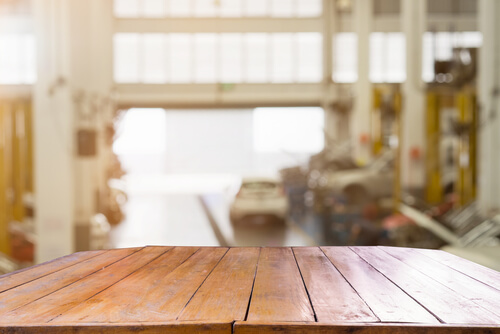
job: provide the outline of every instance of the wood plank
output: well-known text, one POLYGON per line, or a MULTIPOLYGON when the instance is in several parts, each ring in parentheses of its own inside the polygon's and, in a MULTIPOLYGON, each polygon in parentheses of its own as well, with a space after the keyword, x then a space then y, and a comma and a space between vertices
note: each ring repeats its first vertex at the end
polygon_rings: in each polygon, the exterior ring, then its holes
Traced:
POLYGON ((298 334, 350 334, 354 333, 359 334, 454 334, 491 334, 500 333, 500 328, 491 326, 471 326, 465 325, 461 326, 444 324, 436 325, 413 324, 403 323, 394 323, 390 324, 386 323, 345 323, 329 324, 298 322, 300 323, 259 323, 238 321, 234 325, 233 334, 273 334, 277 333, 298 334))
POLYGON ((408 294, 445 323, 452 324, 500 324, 500 318, 493 313, 462 296, 457 294, 452 290, 433 279, 423 274, 419 271, 398 260, 381 249, 374 247, 351 247, 354 251, 388 278, 396 284, 408 294))
POLYGON ((500 290, 500 272, 494 270, 475 263, 449 253, 441 250, 417 249, 416 251, 425 255, 441 263, 446 265, 454 270, 458 271, 473 278, 498 290, 500 290))
POLYGON ((89 322, 112 323, 141 322, 155 322, 174 321, 196 291, 227 251, 227 248, 209 248, 177 247, 132 275, 52 321, 51 323, 68 322, 89 322))
POLYGON ((85 277, 134 253, 141 248, 132 248, 130 249, 124 249, 110 250, 101 255, 86 260, 79 263, 25 284, 13 289, 7 290, 1 294, 0 305, 0 315, 8 312, 34 301, 75 282, 85 277))
POLYGON ((220 321, 225 321, 244 320, 248 306, 255 276, 260 252, 260 248, 231 248, 200 288, 178 318, 178 320, 193 321, 211 321, 215 320, 220 321))
POLYGON ((143 249, 88 276, 78 281, 52 293, 5 314, 0 318, 0 324, 13 323, 43 323, 48 322, 65 312, 111 286, 157 258, 171 249, 173 247, 147 247, 143 249))
POLYGON ((497 290, 457 271, 453 270, 447 266, 438 262, 431 260, 426 256, 418 252, 414 249, 406 248, 384 247, 379 247, 384 251, 415 269, 428 276, 452 290, 456 293, 461 295, 481 306, 486 308, 500 317, 500 291, 497 290))
POLYGON ((26 283, 74 265, 85 260, 104 254, 107 251, 89 251, 87 252, 81 252, 72 254, 30 267, 0 276, 0 293, 26 283))
POLYGON ((261 252, 247 320, 251 321, 315 321, 314 314, 293 254, 290 248, 263 248, 261 252))
POLYGON ((293 250, 301 273, 312 303, 318 322, 377 322, 379 320, 357 293, 332 264, 319 247, 308 247, 306 248, 294 248, 293 250))
POLYGON ((339 271, 347 280, 371 309, 378 318, 383 322, 403 322, 426 323, 440 323, 435 317, 422 307, 397 286, 395 285, 351 250, 346 247, 321 247, 326 255, 339 271))
POLYGON ((225 323, 185 322, 163 322, 161 323, 140 323, 118 324, 91 324, 85 323, 76 325, 74 324, 53 324, 49 325, 45 324, 22 325, 7 327, 0 327, 0 334, 94 334, 99 333, 114 334, 118 333, 123 334, 134 334, 138 333, 145 334, 190 334, 195 333, 228 334, 232 334, 232 323, 225 323))

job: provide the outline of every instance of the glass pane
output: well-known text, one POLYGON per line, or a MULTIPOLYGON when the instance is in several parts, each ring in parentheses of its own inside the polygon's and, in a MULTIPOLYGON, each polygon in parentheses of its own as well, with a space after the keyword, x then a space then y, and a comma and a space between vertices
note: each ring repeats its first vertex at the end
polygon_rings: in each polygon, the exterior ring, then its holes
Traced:
POLYGON ((293 34, 289 33, 276 33, 272 35, 271 47, 272 51, 272 66, 271 81, 275 83, 286 83, 294 81, 294 73, 295 75, 293 60, 295 54, 293 48, 293 34))
POLYGON ((33 34, 24 34, 23 37, 22 53, 23 55, 22 64, 23 62, 22 82, 28 84, 32 84, 36 82, 37 73, 36 66, 36 45, 35 38, 33 34))
POLYGON ((191 16, 191 1, 193 0, 169 0, 168 3, 168 11, 167 11, 169 16, 178 17, 187 17, 191 16))
POLYGON ((119 83, 130 83, 139 81, 139 34, 131 33, 119 33, 114 35, 114 80, 119 83))
POLYGON ((212 0, 194 0, 194 16, 201 17, 212 17, 217 16, 219 9, 219 5, 218 1, 212 0))
POLYGON ((174 33, 169 35, 170 39, 169 49, 170 53, 170 81, 173 83, 187 83, 192 81, 192 34, 174 33))
POLYGON ((370 81, 377 83, 384 82, 385 77, 384 73, 385 69, 385 58, 387 55, 385 54, 386 48, 386 42, 384 33, 370 33, 370 50, 369 55, 370 59, 369 62, 370 74, 369 72, 370 81))
POLYGON ((244 7, 245 16, 257 16, 255 17, 263 16, 267 16, 269 13, 269 4, 268 0, 245 0, 244 7))
POLYGON ((217 81, 217 69, 216 62, 217 34, 211 33, 205 34, 195 34, 195 59, 194 63, 195 69, 194 78, 194 82, 201 83, 212 83, 217 81))
POLYGON ((138 17, 139 15, 139 0, 114 0, 114 13, 116 17, 138 17))
POLYGON ((165 0, 142 0, 141 7, 141 12, 142 16, 147 17, 164 17, 165 15, 165 0))
POLYGON ((296 35, 298 46, 298 73, 297 82, 320 82, 322 78, 322 37, 321 33, 299 33, 296 35))
POLYGON ((243 8, 243 0, 220 0, 220 16, 225 17, 240 17, 242 16, 243 8))
POLYGON ((268 52, 268 46, 269 34, 261 33, 250 33, 245 35, 245 47, 244 52, 246 63, 244 67, 245 71, 245 81, 250 82, 267 82, 269 77, 268 72, 269 71, 268 66, 269 61, 268 52))
POLYGON ((297 0, 297 16, 300 17, 314 17, 321 16, 322 12, 322 0, 297 0))
POLYGON ((242 82, 242 50, 243 46, 242 39, 242 34, 227 33, 227 34, 220 34, 220 48, 221 52, 219 61, 221 70, 219 82, 232 83, 242 82))
POLYGON ((425 32, 423 36, 423 40, 422 51, 423 52, 422 59, 422 80, 426 82, 430 82, 434 80, 434 52, 433 37, 433 33, 429 32, 425 32))
POLYGON ((271 2, 271 16, 276 17, 290 17, 294 16, 295 12, 294 0, 270 0, 271 2))
POLYGON ((386 47, 384 51, 385 55, 385 76, 384 81, 392 83, 399 82, 404 82, 406 79, 406 59, 405 38, 402 33, 386 33, 386 47))
POLYGON ((18 84, 22 82, 22 72, 23 68, 22 57, 22 39, 20 34, 2 34, 0 37, 0 54, 0 83, 5 84, 18 84))
POLYGON ((142 65, 141 67, 143 71, 141 81, 145 83, 166 83, 167 80, 166 75, 167 71, 166 67, 165 34, 144 34, 142 41, 142 49, 141 51, 143 55, 142 59, 142 65))
POLYGON ((333 53, 334 57, 333 63, 334 63, 333 81, 340 83, 351 83, 356 81, 358 77, 357 45, 357 35, 354 33, 338 33, 335 37, 334 46, 335 48, 333 53))
POLYGON ((434 33, 435 39, 434 41, 435 45, 435 51, 436 59, 441 61, 450 60, 452 59, 452 38, 451 33, 447 32, 439 32, 435 34, 434 33))

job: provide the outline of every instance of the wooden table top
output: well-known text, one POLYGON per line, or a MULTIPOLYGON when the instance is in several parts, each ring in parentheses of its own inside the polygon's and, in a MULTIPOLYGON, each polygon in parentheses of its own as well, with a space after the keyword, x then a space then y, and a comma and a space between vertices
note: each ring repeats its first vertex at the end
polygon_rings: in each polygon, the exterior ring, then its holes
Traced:
POLYGON ((85 252, 77 253, 0 277, 0 333, 235 333, 240 334, 285 332, 296 333, 500 333, 500 273, 441 251, 385 247, 235 248, 164 247, 151 247, 85 252))

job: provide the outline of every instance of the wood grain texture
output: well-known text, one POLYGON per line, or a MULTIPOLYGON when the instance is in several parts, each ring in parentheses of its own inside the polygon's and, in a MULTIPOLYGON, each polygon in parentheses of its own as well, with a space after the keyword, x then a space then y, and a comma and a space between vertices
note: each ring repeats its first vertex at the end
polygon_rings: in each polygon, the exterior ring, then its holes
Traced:
POLYGON ((170 247, 147 247, 84 278, 50 294, 3 315, 0 319, 0 324, 9 323, 43 323, 48 322, 81 303, 116 283, 171 249, 170 247))
POLYGON ((134 247, 133 249, 120 249, 108 251, 99 256, 93 257, 79 263, 43 277, 24 284, 14 289, 8 290, 0 294, 0 315, 1 315, 48 295, 87 276, 128 256, 140 250, 134 247))
POLYGON ((149 322, 174 321, 196 291, 226 252, 227 248, 207 248, 177 247, 122 281, 54 320, 54 322, 65 322, 78 321, 108 323, 149 322))
POLYGON ((451 269, 460 272, 473 278, 478 281, 488 285, 500 291, 500 272, 494 270, 475 263, 441 250, 420 249, 416 249, 416 251, 441 263, 447 265, 451 269))
POLYGON ((489 326, 471 326, 429 325, 417 324, 395 323, 371 323, 365 324, 345 323, 329 324, 309 323, 305 322, 301 323, 265 323, 243 322, 235 322, 233 334, 274 334, 278 333, 297 334, 399 334, 496 334, 500 333, 500 328, 489 326))
POLYGON ((333 264, 348 281, 366 303, 382 322, 405 322, 438 324, 440 322, 431 314, 410 297, 402 290, 391 282, 387 278, 366 262, 350 249, 346 247, 322 247, 322 249, 333 264))
POLYGON ((217 323, 195 322, 163 322, 161 323, 140 323, 118 324, 97 324, 82 323, 77 325, 73 324, 40 324, 13 326, 0 328, 0 334, 119 334, 134 334, 138 333, 145 334, 192 334, 196 333, 223 334, 232 334, 232 323, 217 323))
POLYGON ((489 310, 478 305, 472 301, 462 296, 457 294, 446 286, 427 276, 415 269, 398 260, 381 249, 374 247, 351 247, 354 251, 407 293, 413 298, 445 323, 452 324, 489 324, 500 325, 500 318, 489 310))
POLYGON ((263 248, 261 251, 251 302, 247 319, 250 321, 315 321, 313 311, 293 254, 290 248, 263 248))
POLYGON ((377 322, 379 320, 351 286, 332 264, 322 251, 316 247, 309 247, 307 248, 294 248, 293 250, 313 306, 318 322, 377 322))
POLYGON ((426 256, 413 249, 405 248, 381 247, 381 249, 397 259, 428 276, 452 290, 457 294, 462 296, 475 303, 479 306, 485 307, 490 311, 500 317, 500 291, 477 281, 457 271, 451 270, 447 266, 435 261, 431 260, 426 256))
POLYGON ((72 254, 44 263, 0 276, 0 293, 26 283, 45 276, 76 264, 80 262, 105 253, 107 251, 92 251, 88 252, 81 252, 72 254))
POLYGON ((209 320, 225 321, 244 320, 249 302, 258 262, 260 251, 258 248, 231 248, 218 265, 203 284, 183 311, 178 320, 194 321, 209 320))

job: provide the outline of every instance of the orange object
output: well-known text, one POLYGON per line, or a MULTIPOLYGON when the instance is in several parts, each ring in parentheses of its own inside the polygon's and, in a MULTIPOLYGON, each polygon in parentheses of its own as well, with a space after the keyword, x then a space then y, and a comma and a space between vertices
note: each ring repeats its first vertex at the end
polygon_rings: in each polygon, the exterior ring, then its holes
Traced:
POLYGON ((369 138, 368 134, 364 133, 360 135, 360 143, 365 144, 367 144, 369 142, 369 138))
POLYGON ((418 147, 415 146, 410 149, 410 158, 413 160, 417 160, 421 158, 421 155, 422 153, 419 147, 418 147))

